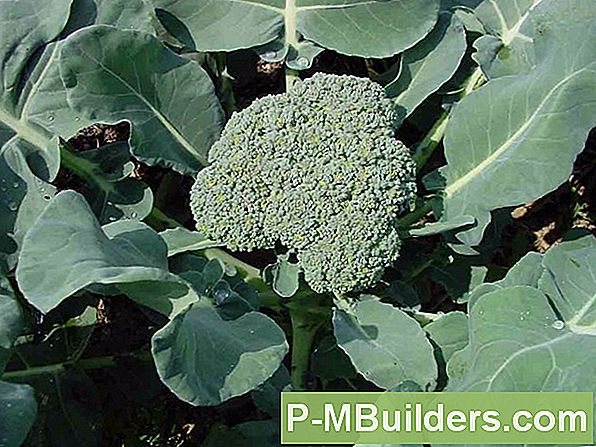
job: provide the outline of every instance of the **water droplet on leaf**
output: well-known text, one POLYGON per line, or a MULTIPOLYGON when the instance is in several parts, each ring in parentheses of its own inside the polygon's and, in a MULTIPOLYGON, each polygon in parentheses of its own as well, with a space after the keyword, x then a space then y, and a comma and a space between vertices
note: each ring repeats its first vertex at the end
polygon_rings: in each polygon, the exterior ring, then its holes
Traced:
POLYGON ((214 296, 217 305, 221 304, 228 298, 230 294, 228 290, 224 289, 219 289, 215 291, 214 296))
POLYGON ((296 64, 301 67, 307 67, 309 62, 308 59, 304 57, 301 57, 296 60, 296 64))
POLYGON ((552 323, 552 326, 554 329, 561 330, 565 327, 565 323, 564 322, 560 320, 557 320, 552 323))
POLYGON ((9 201, 7 205, 9 210, 14 212, 15 211, 18 209, 18 206, 16 202, 12 201, 9 201))

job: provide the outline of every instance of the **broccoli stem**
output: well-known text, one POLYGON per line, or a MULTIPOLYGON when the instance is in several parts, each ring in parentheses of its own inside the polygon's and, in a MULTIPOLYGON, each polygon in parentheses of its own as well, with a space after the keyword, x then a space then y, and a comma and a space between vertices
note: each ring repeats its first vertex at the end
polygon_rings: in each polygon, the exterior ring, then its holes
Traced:
POLYGON ((439 118, 429 132, 417 146, 413 157, 416 164, 417 172, 419 173, 432 155, 444 136, 449 120, 450 113, 447 111, 443 111, 439 118))
POLYGON ((400 228, 407 229, 410 227, 423 217, 427 215, 432 209, 432 201, 428 200, 414 210, 398 220, 398 225, 400 228))
MULTIPOLYGON (((444 111, 427 134, 416 147, 413 157, 417 168, 417 172, 420 172, 432 155, 443 139, 450 119, 450 111, 444 111)), ((480 67, 477 67, 472 73, 464 82, 462 86, 463 87, 459 95, 460 100, 485 83, 486 79, 480 67)))
MULTIPOLYGON (((290 51, 295 51, 299 46, 296 22, 296 0, 286 0, 284 16, 285 39, 290 51)), ((286 64, 285 71, 286 91, 289 91, 291 87, 296 80, 299 80, 298 71, 290 68, 286 64)))
POLYGON ((220 84, 220 92, 222 96, 222 102, 227 116, 229 117, 236 109, 236 104, 231 78, 228 72, 226 53, 220 52, 215 54, 214 58, 217 66, 218 76, 220 84))
POLYGON ((307 374, 309 369, 312 346, 316 332, 319 326, 314 326, 309 322, 302 318, 296 313, 291 312, 292 332, 291 374, 293 390, 298 391, 302 391, 308 389, 307 383, 307 374))
POLYGON ((326 295, 320 295, 308 290, 300 290, 285 305, 289 311, 292 327, 291 377, 293 390, 298 391, 310 389, 308 375, 312 349, 316 334, 323 324, 329 321, 331 313, 331 304, 330 297, 326 295))
POLYGON ((294 83, 300 79, 299 76, 299 72, 290 68, 286 66, 285 69, 285 77, 286 91, 290 90, 290 89, 294 83))
POLYGON ((89 370, 115 367, 120 359, 133 359, 141 361, 152 361, 152 354, 148 351, 137 351, 129 354, 88 358, 77 360, 41 366, 31 367, 25 367, 24 369, 8 371, 0 375, 0 379, 6 381, 12 381, 34 376, 47 375, 55 375, 63 372, 70 368, 75 367, 82 370, 89 370))

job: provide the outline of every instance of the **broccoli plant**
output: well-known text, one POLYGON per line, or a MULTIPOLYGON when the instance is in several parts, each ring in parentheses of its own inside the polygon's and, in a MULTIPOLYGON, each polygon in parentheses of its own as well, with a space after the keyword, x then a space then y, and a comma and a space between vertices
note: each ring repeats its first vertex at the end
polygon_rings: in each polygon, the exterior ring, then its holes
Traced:
POLYGON ((0 447, 134 445, 279 446, 279 392, 300 390, 485 391, 596 391, 596 271, 594 134, 587 139, 596 122, 596 11, 593 0, 49 0, 1 0, 0 11, 0 447))

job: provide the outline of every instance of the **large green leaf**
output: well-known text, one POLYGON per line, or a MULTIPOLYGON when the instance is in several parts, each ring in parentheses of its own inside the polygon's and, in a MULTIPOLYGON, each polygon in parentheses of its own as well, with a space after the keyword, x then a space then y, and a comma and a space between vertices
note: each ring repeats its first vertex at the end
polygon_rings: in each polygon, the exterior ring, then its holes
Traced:
POLYGON ((21 139, 15 136, 0 148, 0 264, 6 263, 5 269, 12 269, 15 264, 18 249, 26 232, 46 206, 48 200, 55 194, 55 188, 37 176, 33 171, 27 159, 27 151, 31 150, 30 155, 35 154, 35 147, 21 139))
POLYGON ((448 362, 452 355, 456 352, 464 348, 468 343, 468 325, 466 313, 458 312, 450 312, 425 326, 424 329, 429 335, 432 340, 436 343, 440 350, 444 361, 448 362))
POLYGON ((199 65, 172 52, 152 35, 132 30, 119 30, 110 26, 97 25, 77 31, 63 42, 60 54, 60 74, 67 90, 68 104, 89 120, 113 123, 128 119, 132 124, 130 143, 133 153, 140 159, 150 164, 158 164, 173 168, 184 173, 193 173, 208 162, 206 155, 212 143, 218 138, 223 119, 223 114, 212 83, 208 75, 199 65))
POLYGON ((41 3, 35 0, 22 0, 18 1, 3 2, 0 10, 0 42, 4 45, 0 46, 0 58, 3 62, 0 68, 0 98, 2 98, 2 113, 14 112, 14 104, 18 96, 20 79, 27 62, 38 49, 57 37, 67 23, 72 0, 59 0, 41 3), (8 107, 9 102, 13 102, 13 107, 8 107))
POLYGON ((154 335, 152 342, 152 351, 160 378, 179 398, 194 405, 203 406, 217 405, 230 398, 244 394, 262 384, 276 372, 289 349, 283 332, 269 317, 257 312, 249 312, 234 320, 224 320, 207 300, 202 300, 175 316, 170 322, 154 335))
POLYGON ((0 446, 5 447, 17 447, 21 446, 33 424, 37 411, 37 405, 34 394, 34 390, 29 386, 9 383, 0 381, 0 446))
POLYGON ((30 97, 28 85, 29 66, 35 59, 35 54, 49 42, 58 36, 66 24, 72 0, 58 0, 41 4, 33 0, 3 2, 0 11, 0 57, 2 61, 0 68, 0 207, 0 263, 8 262, 10 269, 14 266, 12 261, 6 259, 7 255, 15 253, 20 239, 32 221, 45 206, 43 195, 52 194, 49 185, 42 185, 41 181, 51 181, 57 173, 59 162, 58 146, 51 136, 28 120, 27 104, 30 97), (38 191, 46 186, 48 191, 38 191))
MULTIPOLYGON (((61 40, 48 46, 44 52, 28 80, 26 87, 29 91, 25 114, 29 122, 34 123, 53 133, 66 139, 71 137, 79 130, 92 124, 93 120, 88 120, 69 106, 67 102, 66 91, 61 80, 58 60, 60 51, 61 40)), ((150 33, 154 32, 153 23, 154 17, 152 8, 142 0, 73 0, 69 21, 60 36, 62 40, 77 30, 89 26, 99 24, 111 25, 123 29, 133 29, 150 33)))
POLYGON ((11 350, 14 342, 19 335, 23 328, 24 322, 22 312, 20 306, 15 298, 14 293, 10 284, 6 278, 0 274, 0 375, 10 357, 11 350))
POLYGON ((442 171, 446 181, 442 223, 468 216, 476 218, 477 226, 458 234, 458 240, 470 246, 478 245, 495 209, 516 205, 534 200, 555 189, 569 177, 575 157, 582 150, 587 134, 596 122, 596 47, 590 43, 596 39, 596 10, 591 0, 542 0, 528 13, 512 35, 512 44, 502 56, 517 59, 530 58, 532 69, 528 70, 526 65, 518 65, 516 71, 495 79, 461 101, 455 109, 445 137, 445 153, 448 164, 442 171))
POLYGON ((430 32, 437 20, 439 0, 351 0, 258 0, 151 0, 168 22, 180 22, 185 26, 196 49, 200 51, 230 51, 243 48, 250 48, 270 44, 262 50, 265 58, 282 60, 289 53, 288 62, 296 69, 308 68, 314 55, 319 54, 313 45, 334 50, 344 54, 367 57, 387 57, 400 52, 414 45, 430 32), (238 23, 242 23, 242 27, 238 28, 238 23))
POLYGON ((538 285, 533 287, 525 285, 500 288, 481 295, 470 310, 469 326, 470 342, 468 346, 454 355, 449 363, 450 379, 448 391, 596 391, 591 372, 596 370, 596 246, 580 247, 576 244, 572 250, 567 242, 551 250, 544 256, 542 264, 544 271, 538 285))
POLYGON ((102 229, 84 198, 74 191, 65 191, 56 196, 40 216, 25 237, 17 268, 17 278, 20 288, 27 300, 44 313, 53 309, 65 299, 84 288, 94 284, 118 284, 131 297, 167 315, 195 300, 192 295, 188 295, 189 287, 182 279, 168 272, 166 246, 162 239, 148 226, 136 221, 123 221, 108 225, 102 229), (128 282, 136 284, 127 287, 128 282))
POLYGON ((411 114, 425 99, 437 90, 454 75, 465 53, 467 45, 465 31, 456 15, 442 14, 436 27, 428 36, 414 47, 406 51, 402 57, 402 67, 396 79, 386 86, 387 95, 395 102, 399 120, 401 121, 411 114))
MULTIPOLYGON (((23 235, 45 206, 54 193, 53 187, 44 182, 55 179, 60 163, 60 157, 57 136, 68 138, 81 128, 91 123, 69 107, 66 101, 66 92, 59 76, 58 57, 61 39, 79 28, 96 23, 111 23, 124 27, 150 31, 153 12, 142 0, 58 0, 42 3, 28 0, 22 1, 3 2, 0 12, 0 21, 10 22, 10 26, 3 26, 0 30, 0 57, 4 61, 0 70, 0 164, 1 202, 8 211, 0 213, 0 251, 5 255, 16 253, 23 235)), ((111 184, 98 177, 85 179, 99 197, 112 194, 111 184)), ((116 196, 112 202, 122 201, 130 203, 132 193, 128 193, 125 200, 116 196)), ((140 192, 137 183, 128 182, 136 192, 140 192)), ((14 266, 14 259, 8 259, 9 268, 14 266)))
POLYGON ((508 271, 506 277, 500 280, 490 283, 484 283, 479 285, 473 289, 469 296, 469 304, 470 308, 475 304, 478 298, 487 293, 496 290, 512 286, 525 285, 537 288, 538 282, 544 271, 542 264, 543 257, 540 253, 530 252, 521 259, 508 271))
POLYGON ((423 390, 433 390, 437 377, 437 367, 433 353, 433 349, 424 332, 416 321, 400 310, 392 306, 373 299, 365 299, 354 304, 350 311, 336 309, 333 316, 333 327, 338 346, 349 356, 357 371, 374 384, 385 389, 394 389, 404 382, 409 381, 417 383, 423 390))
POLYGON ((25 145, 24 152, 31 152, 31 146, 37 150, 45 162, 45 172, 37 172, 37 176, 45 173, 44 180, 52 180, 58 169, 58 155, 55 145, 51 144, 50 135, 28 120, 28 103, 32 96, 30 90, 29 72, 36 73, 29 65, 35 58, 35 53, 41 50, 60 34, 67 22, 72 0, 58 0, 41 4, 33 0, 20 1, 3 2, 0 11, 0 46, 0 58, 3 62, 0 69, 0 146, 10 141, 16 146, 25 145))

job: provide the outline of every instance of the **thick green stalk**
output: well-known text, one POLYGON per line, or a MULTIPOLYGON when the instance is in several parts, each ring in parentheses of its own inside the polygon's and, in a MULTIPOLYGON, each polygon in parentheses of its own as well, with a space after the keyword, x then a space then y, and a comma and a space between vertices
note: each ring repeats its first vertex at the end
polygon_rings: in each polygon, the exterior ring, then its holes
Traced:
POLYGON ((232 81, 228 72, 227 62, 225 53, 221 52, 214 55, 217 67, 219 82, 220 80, 220 91, 222 95, 224 108, 229 117, 236 109, 236 103, 233 88, 232 81))
POLYGON ((316 294, 310 291, 300 291, 285 305, 289 311, 292 325, 291 377, 293 389, 299 391, 308 389, 307 378, 314 339, 320 327, 329 320, 331 313, 331 302, 328 296, 316 294))
MULTIPOLYGON (((450 111, 444 111, 427 134, 416 147, 414 155, 414 159, 417 167, 417 171, 420 172, 432 155, 444 136, 449 123, 450 115, 450 111)), ((469 77, 467 78, 459 95, 460 100, 485 83, 486 79, 480 67, 477 67, 469 77)))
POLYGON ((98 184, 103 191, 110 191, 113 189, 113 185, 104 177, 96 172, 95 164, 77 155, 61 144, 60 155, 61 153, 61 164, 71 172, 84 180, 98 184))
MULTIPOLYGON (((291 51, 295 50, 299 44, 297 36, 296 15, 297 12, 296 7, 296 0, 286 0, 284 16, 286 20, 284 24, 286 45, 288 45, 291 51)), ((286 65, 285 70, 286 91, 289 91, 294 82, 299 81, 299 72, 290 68, 286 65)))
POLYGON ((430 200, 425 202, 420 206, 419 206, 412 212, 406 215, 402 218, 398 220, 398 227, 406 229, 411 226, 423 217, 427 215, 432 209, 432 204, 430 200))
POLYGON ((0 379, 8 381, 21 379, 34 376, 45 375, 53 375, 61 373, 72 367, 76 367, 85 370, 89 370, 113 367, 117 365, 118 360, 125 358, 143 361, 152 361, 151 353, 147 351, 132 353, 128 355, 108 356, 82 359, 75 361, 66 362, 36 367, 28 367, 24 369, 6 372, 0 376, 0 379))
POLYGON ((309 368, 311 352, 314 339, 318 326, 315 327, 311 324, 295 314, 291 313, 292 331, 292 343, 291 370, 292 386, 295 391, 302 391, 307 389, 305 382, 309 368))
POLYGON ((425 137, 417 146, 413 157, 416 164, 417 172, 420 172, 434 152, 444 136, 449 120, 450 113, 447 111, 443 111, 434 125, 425 137))
MULTIPOLYGON (((223 263, 236 269, 241 276, 248 282, 262 281, 261 275, 259 269, 235 257, 229 253, 219 248, 210 248, 202 251, 203 255, 208 259, 218 259, 223 262, 223 263)), ((168 216, 158 208, 154 207, 146 220, 156 225, 160 223, 167 228, 184 227, 181 223, 174 219, 168 216)))

